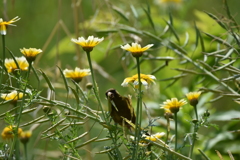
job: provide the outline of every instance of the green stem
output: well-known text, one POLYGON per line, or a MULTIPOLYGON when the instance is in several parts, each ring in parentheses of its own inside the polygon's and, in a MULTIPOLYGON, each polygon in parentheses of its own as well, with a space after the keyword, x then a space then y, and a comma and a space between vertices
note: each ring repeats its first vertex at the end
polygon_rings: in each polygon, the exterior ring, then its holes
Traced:
POLYGON ((197 106, 194 106, 194 109, 196 116, 197 121, 194 122, 194 129, 193 134, 192 143, 189 153, 189 157, 192 158, 193 151, 195 143, 197 137, 198 125, 198 119, 197 106))
POLYGON ((167 129, 166 139, 165 143, 168 144, 168 140, 170 129, 170 121, 168 117, 167 120, 167 127, 166 131, 167 129))
POLYGON ((211 160, 202 150, 198 148, 198 150, 206 160, 211 160))
POLYGON ((2 39, 3 53, 2 65, 2 69, 4 69, 1 71, 5 70, 7 74, 7 71, 4 65, 6 57, 6 51, 5 46, 6 48, 5 43, 5 35, 2 35, 2 39))
POLYGON ((159 148, 160 148, 165 151, 169 152, 170 155, 174 155, 175 157, 175 159, 174 160, 180 159, 183 160, 192 160, 192 159, 181 154, 177 152, 176 152, 170 148, 165 146, 166 145, 162 145, 156 142, 150 141, 151 140, 146 140, 146 141, 159 148))
MULTIPOLYGON (((167 116, 166 120, 167 118, 167 124, 166 133, 166 137, 165 144, 168 144, 169 141, 168 141, 170 130, 170 120, 168 116, 167 116)), ((166 150, 166 158, 168 159, 169 158, 169 154, 166 150)))
POLYGON ((103 109, 103 105, 102 107, 101 100, 100 99, 98 90, 96 82, 94 76, 92 65, 91 61, 90 52, 87 52, 86 50, 88 60, 91 73, 93 84, 93 89, 95 96, 96 97, 101 110, 103 115, 104 121, 106 121, 107 120, 105 114, 104 110, 103 109))
MULTIPOLYGON (((151 152, 152 152, 152 148, 151 150, 152 145, 148 145, 147 150, 151 152)), ((150 160, 154 160, 153 153, 150 153, 150 160)))
MULTIPOLYGON (((31 66, 32 68, 32 63, 30 63, 29 66, 26 77, 26 81, 22 83, 26 83, 23 85, 25 85, 23 91, 23 95, 20 106, 20 110, 19 110, 16 122, 17 124, 15 132, 17 134, 15 134, 12 146, 14 146, 15 146, 17 150, 19 146, 19 143, 17 143, 18 139, 18 130, 20 123, 22 112, 24 108, 24 104, 26 96, 26 92, 28 80, 30 74, 31 66)), ((16 160, 19 160, 19 156, 20 157, 18 152, 16 152, 16 160)), ((12 156, 13 152, 13 147, 12 147, 10 151, 10 157, 12 156)))
POLYGON ((178 136, 177 123, 178 122, 177 119, 177 113, 178 112, 174 113, 175 125, 175 150, 177 153, 177 144, 178 136))
POLYGON ((238 94, 234 89, 229 86, 231 85, 228 85, 222 81, 217 77, 210 71, 209 71, 203 67, 201 66, 203 65, 198 65, 200 64, 194 61, 186 55, 188 55, 188 53, 186 52, 180 51, 169 45, 168 47, 167 45, 168 48, 173 50, 176 53, 181 56, 185 59, 191 63, 196 67, 203 71, 205 74, 209 76, 213 79, 218 83, 219 83, 223 86, 225 87, 234 94, 238 94))
POLYGON ((28 160, 27 149, 27 143, 22 144, 24 145, 24 148, 25 160, 28 160))
POLYGON ((137 64, 138 78, 138 83, 139 81, 138 87, 137 108, 136 117, 136 121, 135 125, 136 123, 135 134, 135 142, 136 148, 135 146, 133 153, 133 157, 131 158, 136 159, 137 157, 137 153, 139 145, 140 135, 141 128, 142 112, 142 97, 141 84, 142 86, 141 81, 141 77, 140 66, 139 57, 136 57, 137 64))
POLYGON ((119 137, 118 133, 118 129, 116 127, 116 130, 115 128, 113 132, 109 131, 110 135, 110 136, 113 141, 114 147, 117 149, 115 149, 117 153, 116 158, 118 160, 122 160, 123 158, 121 153, 119 149, 118 143, 117 142, 119 137))
MULTIPOLYGON (((1 68, 0 82, 2 84, 4 83, 2 83, 4 70, 6 70, 4 63, 5 63, 5 35, 2 35, 2 42, 3 54, 2 65, 1 63, 2 67, 1 65, 2 69, 1 68)), ((2 87, 0 90, 0 95, 2 91, 2 87)))
POLYGON ((190 158, 192 158, 192 155, 195 143, 195 138, 194 134, 196 133, 193 133, 193 139, 192 144, 190 148, 189 155, 190 158))
POLYGON ((194 106, 194 109, 197 121, 198 121, 198 117, 197 106, 194 106))

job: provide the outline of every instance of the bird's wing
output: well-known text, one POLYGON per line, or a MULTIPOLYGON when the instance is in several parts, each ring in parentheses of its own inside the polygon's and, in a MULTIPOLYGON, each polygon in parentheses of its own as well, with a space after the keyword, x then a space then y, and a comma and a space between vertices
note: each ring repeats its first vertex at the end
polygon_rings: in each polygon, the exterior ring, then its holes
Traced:
POLYGON ((131 96, 129 94, 127 98, 126 96, 127 101, 131 114, 132 117, 135 115, 134 110, 133 106, 132 108, 131 96))

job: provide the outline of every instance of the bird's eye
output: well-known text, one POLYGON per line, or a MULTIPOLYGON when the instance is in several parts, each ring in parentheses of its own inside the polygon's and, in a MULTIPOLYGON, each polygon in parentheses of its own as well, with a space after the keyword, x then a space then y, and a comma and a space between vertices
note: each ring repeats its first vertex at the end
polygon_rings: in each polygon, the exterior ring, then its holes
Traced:
POLYGON ((112 92, 108 92, 107 95, 109 98, 114 98, 114 94, 112 92))

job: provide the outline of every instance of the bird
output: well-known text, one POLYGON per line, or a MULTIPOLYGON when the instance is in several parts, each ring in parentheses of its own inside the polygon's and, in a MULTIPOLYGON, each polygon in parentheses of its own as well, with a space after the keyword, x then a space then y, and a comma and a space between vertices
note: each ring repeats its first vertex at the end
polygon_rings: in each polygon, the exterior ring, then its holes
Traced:
POLYGON ((124 125, 125 126, 129 128, 131 128, 131 126, 135 124, 136 118, 136 116, 134 112, 134 108, 132 106, 131 102, 131 98, 129 95, 128 97, 122 96, 114 89, 112 88, 110 89, 108 89, 105 94, 108 100, 108 103, 110 115, 114 121, 116 123, 122 126, 124 125))

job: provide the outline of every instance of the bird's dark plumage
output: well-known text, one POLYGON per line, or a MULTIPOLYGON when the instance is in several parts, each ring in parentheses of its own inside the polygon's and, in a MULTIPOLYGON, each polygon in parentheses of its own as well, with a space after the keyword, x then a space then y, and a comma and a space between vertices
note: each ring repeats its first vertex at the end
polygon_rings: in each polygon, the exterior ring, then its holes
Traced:
POLYGON ((113 120, 117 123, 121 125, 123 125, 124 122, 126 126, 130 127, 130 125, 126 122, 123 121, 125 120, 121 117, 123 117, 130 121, 134 124, 135 124, 136 117, 134 111, 133 107, 132 106, 130 97, 126 97, 122 96, 114 89, 108 89, 105 94, 108 100, 109 104, 109 108, 110 114, 113 120))

